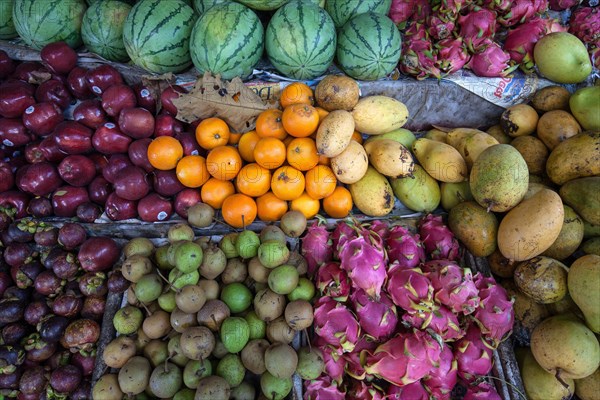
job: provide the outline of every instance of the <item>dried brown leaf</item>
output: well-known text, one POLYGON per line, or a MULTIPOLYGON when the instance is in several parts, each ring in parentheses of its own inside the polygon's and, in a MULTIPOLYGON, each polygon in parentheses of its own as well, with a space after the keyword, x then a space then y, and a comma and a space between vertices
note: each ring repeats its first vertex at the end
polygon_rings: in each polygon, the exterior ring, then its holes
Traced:
POLYGON ((177 119, 190 123, 200 119, 215 117, 223 119, 230 127, 232 131, 241 133, 249 131, 255 128, 256 119, 261 112, 267 109, 276 107, 278 105, 265 102, 252 90, 246 87, 241 79, 237 77, 230 81, 221 80, 219 75, 213 76, 207 72, 203 77, 199 78, 191 91, 172 101, 178 110, 177 119))

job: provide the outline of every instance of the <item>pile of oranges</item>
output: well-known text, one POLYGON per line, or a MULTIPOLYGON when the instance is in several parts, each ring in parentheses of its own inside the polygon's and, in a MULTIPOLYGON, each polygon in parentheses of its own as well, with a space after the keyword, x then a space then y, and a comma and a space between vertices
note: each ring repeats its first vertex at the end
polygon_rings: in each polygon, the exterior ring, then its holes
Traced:
MULTIPOLYGON (((329 159, 318 154, 315 139, 319 123, 329 112, 319 107, 315 107, 312 88, 303 83, 295 82, 282 89, 280 101, 282 109, 268 109, 259 115, 256 122, 256 129, 242 134, 231 133, 228 126, 221 118, 210 118, 200 121, 195 130, 195 136, 199 146, 207 151, 206 157, 199 155, 184 155, 183 147, 177 139, 169 136, 162 136, 153 140, 148 147, 148 159, 153 167, 160 170, 175 170, 178 179, 186 187, 199 188, 202 201, 216 209, 220 209, 225 222, 234 227, 241 228, 253 222, 257 217, 264 221, 277 221, 289 210, 301 211, 307 219, 314 217, 321 209, 329 216, 335 218, 345 218, 353 207, 351 193, 338 183, 330 165, 329 159)), ((362 136, 356 132, 352 139, 362 142, 362 136)))

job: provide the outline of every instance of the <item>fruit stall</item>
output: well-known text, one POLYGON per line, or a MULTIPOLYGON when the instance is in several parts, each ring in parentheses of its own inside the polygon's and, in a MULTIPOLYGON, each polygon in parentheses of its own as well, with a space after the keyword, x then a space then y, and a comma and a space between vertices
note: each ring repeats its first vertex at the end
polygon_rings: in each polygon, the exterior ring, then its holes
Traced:
POLYGON ((597 0, 68 0, 0 0, 0 399, 213 399, 522 400, 600 400, 600 8, 597 0))

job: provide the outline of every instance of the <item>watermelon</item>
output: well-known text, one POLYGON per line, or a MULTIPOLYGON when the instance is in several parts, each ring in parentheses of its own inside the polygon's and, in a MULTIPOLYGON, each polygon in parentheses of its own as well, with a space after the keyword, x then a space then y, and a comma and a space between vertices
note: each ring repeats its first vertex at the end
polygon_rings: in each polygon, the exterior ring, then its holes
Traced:
POLYGON ((202 14, 194 27, 192 34, 190 48, 192 59, 195 66, 200 73, 208 71, 216 75, 220 74, 221 78, 229 80, 237 76, 244 78, 249 76, 262 56, 264 47, 264 29, 257 15, 252 10, 241 4, 231 2, 227 2, 212 7, 202 14))
POLYGON ((194 0, 194 7, 196 11, 199 15, 201 15, 206 12, 209 8, 217 4, 223 3, 228 1, 230 0, 194 0))
POLYGON ((107 0, 96 2, 89 7, 86 12, 83 19, 81 31, 83 41, 87 49, 110 61, 123 62, 129 60, 123 41, 123 28, 125 20, 132 7, 130 5, 118 0, 107 0))
POLYGON ((256 10, 275 10, 277 9, 289 1, 290 0, 236 0, 240 3, 246 6, 256 10))
POLYGON ((197 17, 193 9, 182 0, 169 0, 167 7, 163 0, 141 0, 132 8, 125 21, 123 32, 123 39, 126 51, 134 64, 154 73, 180 72, 188 68, 191 64, 189 45, 191 32, 197 17))
POLYGON ((12 11, 13 13, 14 0, 0 0, 0 39, 6 40, 7 39, 11 39, 17 37, 18 35, 13 22, 12 11))
POLYGON ((336 31, 332 19, 324 9, 311 2, 303 0, 292 0, 276 12, 271 19, 267 28, 265 38, 265 45, 268 58, 276 69, 286 76, 293 79, 304 80, 312 79, 323 74, 331 64, 335 55, 336 47, 336 31))
POLYGON ((17 32, 27 45, 35 49, 39 50, 47 44, 59 41, 64 41, 70 46, 74 48, 81 46, 82 42, 80 33, 82 20, 86 9, 86 4, 84 0, 16 0, 13 9, 13 20, 17 32))
POLYGON ((325 6, 326 10, 331 16, 337 29, 339 29, 348 21, 355 16, 367 12, 373 12, 385 15, 388 15, 391 5, 391 0, 362 0, 358 1, 338 0, 327 0, 325 6))
POLYGON ((347 75, 360 80, 376 80, 384 77, 393 71, 399 60, 401 52, 401 38, 397 26, 385 15, 370 12, 355 16, 344 25, 338 33, 337 56, 337 64, 347 75))

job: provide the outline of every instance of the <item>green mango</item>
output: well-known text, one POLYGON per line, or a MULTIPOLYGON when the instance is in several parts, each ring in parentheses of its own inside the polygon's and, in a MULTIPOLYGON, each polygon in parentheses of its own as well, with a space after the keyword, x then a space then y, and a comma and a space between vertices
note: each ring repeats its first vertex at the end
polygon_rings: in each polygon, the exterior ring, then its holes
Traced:
POLYGON ((434 179, 419 165, 414 165, 413 175, 408 177, 400 178, 392 178, 390 181, 394 194, 406 207, 414 211, 421 212, 430 212, 434 210, 439 206, 441 198, 440 188, 438 182, 434 179))
POLYGON ((470 186, 468 181, 454 183, 442 182, 440 186, 441 200, 441 204, 445 211, 449 211, 455 206, 461 202, 473 200, 473 197, 471 193, 470 186))
POLYGON ((559 193, 564 203, 570 206, 585 220, 594 225, 600 225, 600 176, 575 179, 567 182, 560 188, 559 193))

